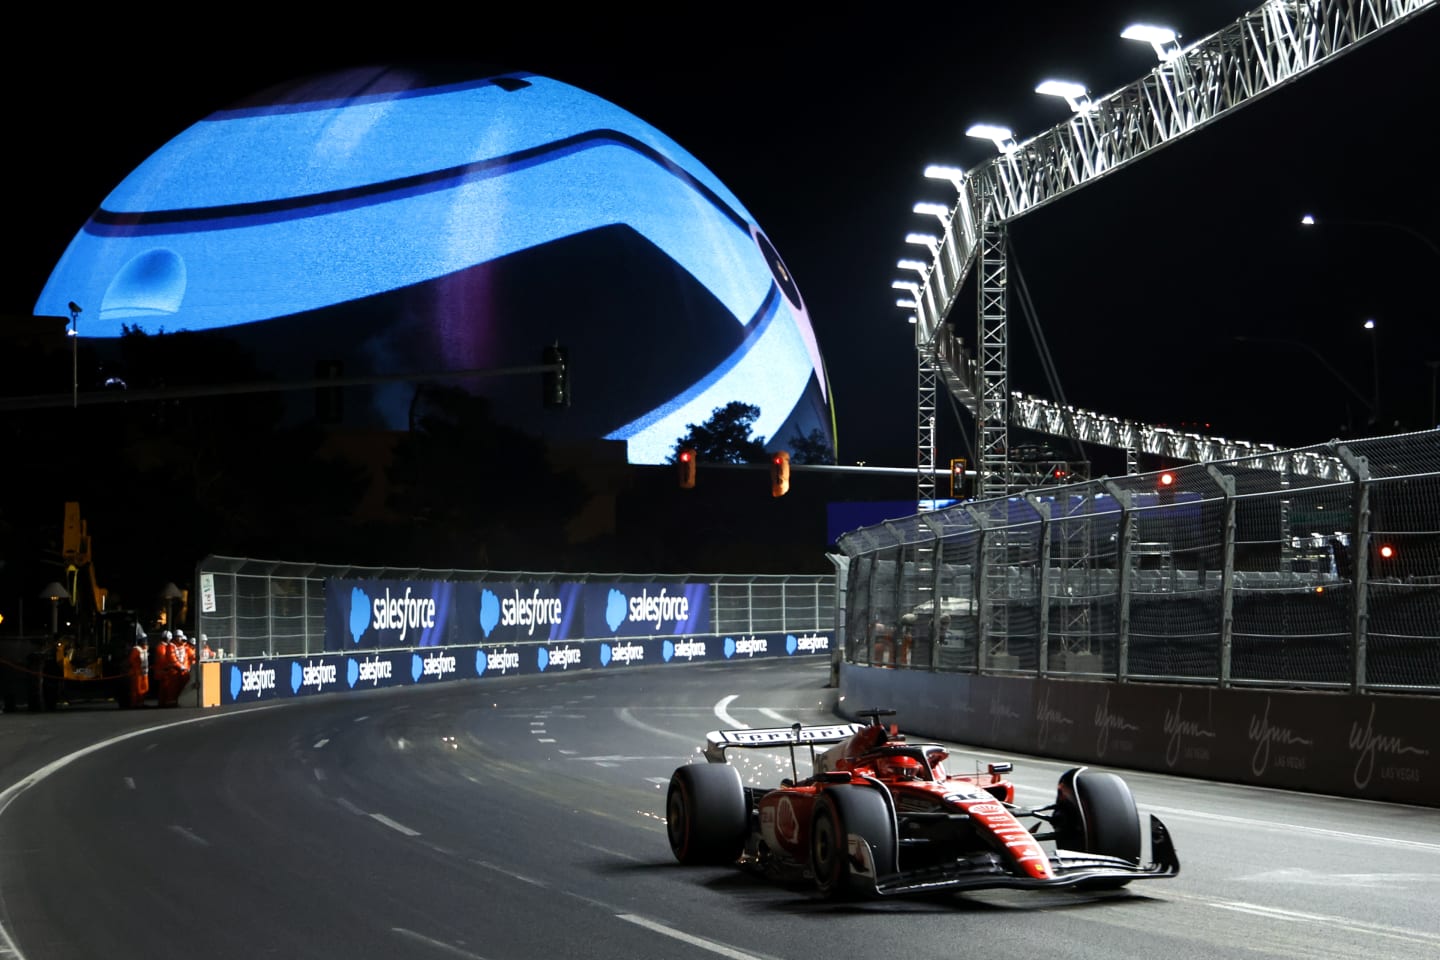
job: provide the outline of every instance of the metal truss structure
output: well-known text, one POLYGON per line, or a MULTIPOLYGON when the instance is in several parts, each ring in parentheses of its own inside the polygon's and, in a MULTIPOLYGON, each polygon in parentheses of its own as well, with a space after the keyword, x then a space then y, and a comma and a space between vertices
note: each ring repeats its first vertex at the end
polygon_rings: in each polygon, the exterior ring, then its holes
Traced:
MULTIPOLYGON (((913 291, 920 376, 917 427, 917 502, 933 501, 935 477, 934 395, 940 381, 976 416, 979 443, 977 495, 988 498, 1010 494, 1008 424, 1126 449, 1132 465, 1139 452, 1203 461, 1282 451, 1269 445, 1241 443, 1148 426, 1009 393, 1007 374, 1005 224, 1123 167, 1217 120, 1435 5, 1435 0, 1271 0, 1227 27, 1168 57, 1145 77, 1100 99, 1081 103, 1071 119, 1025 142, 1004 144, 1000 156, 970 171, 948 173, 958 197, 949 215, 936 214, 944 233, 918 283, 903 285, 913 291), (971 360, 945 323, 978 260, 978 357, 971 360)), ((1298 456, 1285 465, 1295 473, 1343 476, 1340 464, 1298 456)), ((1267 457, 1246 462, 1266 467, 1267 457)))

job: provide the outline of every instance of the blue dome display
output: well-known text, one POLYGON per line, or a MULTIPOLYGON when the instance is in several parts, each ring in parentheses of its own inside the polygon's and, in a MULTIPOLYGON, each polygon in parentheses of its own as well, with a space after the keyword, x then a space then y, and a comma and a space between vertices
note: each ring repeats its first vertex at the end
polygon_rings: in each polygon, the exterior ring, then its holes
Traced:
POLYGON ((600 97, 534 74, 374 66, 279 86, 196 123, 159 149, 118 185, 68 246, 36 302, 36 314, 65 315, 72 300, 84 308, 80 331, 86 338, 115 338, 126 325, 145 331, 216 331, 253 350, 262 369, 282 379, 308 380, 319 368, 395 379, 374 388, 362 411, 347 407, 347 418, 401 429, 415 386, 404 375, 463 369, 501 370, 538 364, 543 347, 560 341, 570 353, 575 406, 561 414, 539 412, 538 376, 473 380, 473 389, 502 398, 496 414, 572 436, 625 441, 630 463, 663 463, 687 427, 737 399, 761 410, 753 429, 775 447, 816 430, 834 442, 823 361, 800 292, 772 245, 739 200, 692 155, 654 128, 600 97))

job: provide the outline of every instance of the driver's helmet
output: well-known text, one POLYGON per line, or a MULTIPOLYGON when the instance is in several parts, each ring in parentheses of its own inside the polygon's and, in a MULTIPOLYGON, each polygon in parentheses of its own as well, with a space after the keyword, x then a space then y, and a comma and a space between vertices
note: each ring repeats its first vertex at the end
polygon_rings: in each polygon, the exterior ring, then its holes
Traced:
POLYGON ((877 769, 881 777, 893 779, 913 780, 922 778, 922 764, 913 757, 901 755, 880 758, 877 762, 877 769))

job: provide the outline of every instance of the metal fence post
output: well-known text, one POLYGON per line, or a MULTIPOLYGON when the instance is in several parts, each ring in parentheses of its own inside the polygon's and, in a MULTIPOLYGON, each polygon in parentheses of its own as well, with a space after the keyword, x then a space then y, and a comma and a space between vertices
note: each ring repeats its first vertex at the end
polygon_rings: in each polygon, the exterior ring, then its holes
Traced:
POLYGON ((1122 683, 1128 680, 1128 663, 1131 585, 1131 564, 1134 510, 1130 492, 1120 488, 1107 479, 1104 484, 1120 505, 1119 540, 1117 547, 1117 595, 1118 617, 1116 660, 1116 681, 1122 683))
POLYGON ((1351 691, 1357 693, 1363 692, 1366 685, 1366 653, 1368 637, 1368 591, 1370 504, 1370 476, 1367 458, 1356 454, 1345 445, 1336 445, 1335 451, 1354 478, 1353 493, 1353 520, 1350 552, 1354 570, 1352 610, 1352 642, 1351 691))
MULTIPOLYGON (((1206 469, 1223 494, 1225 503, 1224 513, 1221 576, 1221 621, 1220 625, 1218 683, 1222 689, 1231 686, 1231 667, 1233 648, 1233 584, 1236 525, 1236 485, 1233 477, 1222 473, 1213 465, 1207 465, 1206 469)), ((1206 584, 1202 582, 1198 585, 1203 593, 1206 584)))

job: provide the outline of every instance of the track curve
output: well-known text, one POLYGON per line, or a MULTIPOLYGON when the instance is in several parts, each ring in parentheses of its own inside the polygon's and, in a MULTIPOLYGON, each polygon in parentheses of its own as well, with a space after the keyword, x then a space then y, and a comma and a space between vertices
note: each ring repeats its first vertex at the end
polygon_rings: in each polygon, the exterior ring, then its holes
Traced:
MULTIPOLYGON (((952 956, 967 945, 1027 955, 1095 958, 1163 952, 1169 959, 1257 955, 1430 957, 1440 951, 1440 812, 1126 772, 1141 809, 1167 820, 1184 866, 1180 877, 1103 895, 1001 891, 840 906, 724 868, 681 868, 670 856, 663 824, 664 787, 674 767, 692 758, 706 731, 728 725, 767 726, 834 719, 827 664, 787 661, 513 679, 307 700, 268 708, 204 715, 202 722, 137 730, 0 796, 0 957, 28 960, 179 957, 512 958, 582 955, 591 958, 871 956, 900 944, 912 955, 952 956)), ((1052 799, 1064 762, 1007 756, 1024 803, 1052 799)), ((997 756, 955 747, 951 767, 997 756)))

